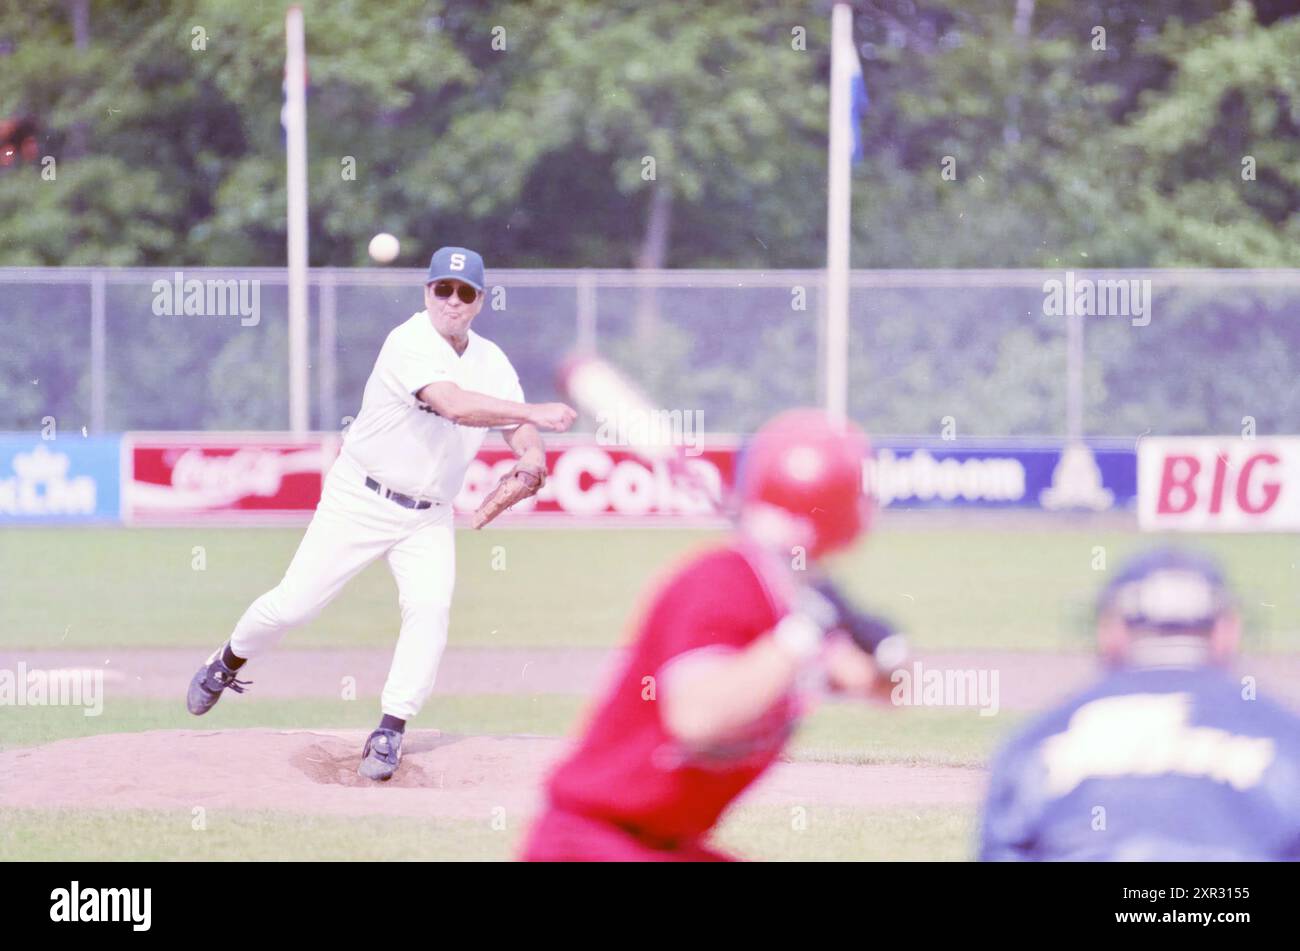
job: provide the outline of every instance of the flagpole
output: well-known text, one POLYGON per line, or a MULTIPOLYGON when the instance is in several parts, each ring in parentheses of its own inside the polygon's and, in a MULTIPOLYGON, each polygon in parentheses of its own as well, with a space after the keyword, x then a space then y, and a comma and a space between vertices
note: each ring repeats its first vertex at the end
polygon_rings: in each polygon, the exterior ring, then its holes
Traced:
POLYGON ((308 359, 307 270, 308 256, 305 85, 305 46, 303 13, 301 7, 291 5, 286 14, 286 102, 285 113, 287 168, 287 246, 289 394, 290 428, 295 434, 308 431, 308 359))
POLYGON ((840 2, 832 8, 830 99, 828 159, 828 201, 827 224, 825 343, 825 407, 833 418, 844 419, 847 413, 847 380, 851 180, 850 176, 851 148, 849 73, 851 67, 848 56, 852 51, 852 12, 849 4, 840 2))

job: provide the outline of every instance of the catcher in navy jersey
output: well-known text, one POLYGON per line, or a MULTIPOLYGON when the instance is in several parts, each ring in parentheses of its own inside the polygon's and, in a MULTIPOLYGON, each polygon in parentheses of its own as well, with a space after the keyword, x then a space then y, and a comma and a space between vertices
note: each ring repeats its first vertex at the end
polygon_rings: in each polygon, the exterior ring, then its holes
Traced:
POLYGON ((981 860, 1192 861, 1300 860, 1300 718, 1253 693, 1253 683, 1227 673, 1239 639, 1240 622, 1220 570, 1208 559, 1173 550, 1156 550, 1130 561, 1104 590, 1098 606, 1098 641, 1109 672, 1094 686, 1037 719, 1002 751, 993 766, 979 849, 981 860))

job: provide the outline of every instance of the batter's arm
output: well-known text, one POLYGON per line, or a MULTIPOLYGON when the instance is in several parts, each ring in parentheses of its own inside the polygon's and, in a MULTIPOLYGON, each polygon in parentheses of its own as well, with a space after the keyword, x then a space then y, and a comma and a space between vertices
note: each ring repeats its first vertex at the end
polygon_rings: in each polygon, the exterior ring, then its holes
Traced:
POLYGON ((707 747, 741 733, 761 719, 793 687, 800 672, 822 654, 826 635, 839 621, 834 606, 815 590, 805 588, 794 593, 790 610, 770 630, 743 647, 720 649, 706 647, 686 652, 669 661, 660 672, 662 683, 659 693, 661 720, 666 730, 685 745, 707 747))
POLYGON ((513 426, 528 423, 542 429, 561 432, 567 430, 576 417, 576 412, 563 404, 531 404, 501 399, 477 392, 463 389, 454 383, 443 381, 425 385, 415 396, 439 415, 456 424, 474 427, 513 426))
POLYGON ((700 649, 675 658, 660 671, 659 699, 661 720, 666 730, 685 746, 707 747, 741 733, 756 722, 779 700, 789 692, 803 664, 770 633, 739 650, 700 649))
MULTIPOLYGON (((774 633, 769 633, 742 650, 697 650, 672 660, 661 672, 661 714, 666 730, 687 746, 707 747, 745 730, 789 692, 808 657, 798 650, 793 651, 774 633)), ((863 697, 888 693, 890 682, 881 676, 873 658, 846 637, 829 637, 820 656, 832 688, 863 697)))

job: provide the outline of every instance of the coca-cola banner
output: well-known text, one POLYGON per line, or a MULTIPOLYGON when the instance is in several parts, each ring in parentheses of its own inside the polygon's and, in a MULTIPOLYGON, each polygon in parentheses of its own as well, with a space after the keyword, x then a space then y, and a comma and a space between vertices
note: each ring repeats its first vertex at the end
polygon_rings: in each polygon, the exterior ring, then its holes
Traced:
MULTIPOLYGON (((127 434, 124 446, 126 470, 123 493, 124 520, 136 523, 215 521, 234 523, 306 521, 318 503, 325 474, 337 455, 341 439, 332 435, 313 435, 300 438, 233 434, 127 434)), ((579 438, 554 440, 548 450, 549 479, 539 495, 516 506, 502 521, 530 515, 529 520, 618 517, 657 519, 667 516, 702 523, 718 521, 718 506, 733 482, 734 445, 715 446, 692 456, 668 460, 643 457, 631 449, 600 446, 579 438)), ((482 450, 470 466, 454 506, 458 514, 472 512, 516 459, 505 445, 482 450)))
POLYGON ((126 434, 123 448, 127 475, 123 485, 122 513, 128 523, 214 521, 230 522, 302 521, 314 510, 320 498, 323 476, 337 455, 338 437, 331 435, 261 437, 254 434, 126 434))
MULTIPOLYGON (((516 505, 503 519, 528 513, 570 518, 612 516, 658 518, 666 516, 706 522, 718 518, 719 505, 732 485, 736 452, 733 446, 706 448, 697 455, 671 460, 643 456, 630 449, 577 442, 548 448, 548 481, 537 496, 516 505)), ((513 467, 516 459, 506 447, 483 449, 467 471, 463 489, 454 501, 456 512, 472 512, 501 477, 513 467)))

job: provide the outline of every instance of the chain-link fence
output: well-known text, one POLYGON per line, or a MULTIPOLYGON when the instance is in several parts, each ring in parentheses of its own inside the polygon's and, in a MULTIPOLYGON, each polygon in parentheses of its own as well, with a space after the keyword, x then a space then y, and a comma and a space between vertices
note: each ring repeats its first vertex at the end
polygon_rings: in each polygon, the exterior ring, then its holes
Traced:
MULTIPOLYGON (((1069 380, 1077 380, 1079 424, 1086 436, 1134 436, 1147 433, 1295 432, 1300 410, 1300 271, 1163 271, 1142 272, 978 271, 866 271, 853 274, 849 342, 849 408, 852 416, 874 433, 974 436, 1066 436, 1069 380), (1073 319, 1078 362, 1068 359, 1073 319)), ((280 269, 67 269, 0 269, 0 430, 37 430, 52 416, 61 430, 196 429, 280 430, 289 428, 285 274, 280 269)), ((556 371, 564 357, 579 348, 600 353, 625 371, 662 407, 701 411, 711 432, 745 432, 782 407, 821 401, 822 271, 489 271, 487 300, 474 329, 502 346, 518 370, 529 400, 558 399, 556 371)), ((365 381, 386 332, 421 307, 422 270, 312 270, 310 277, 312 425, 337 430, 358 408, 365 381)))

